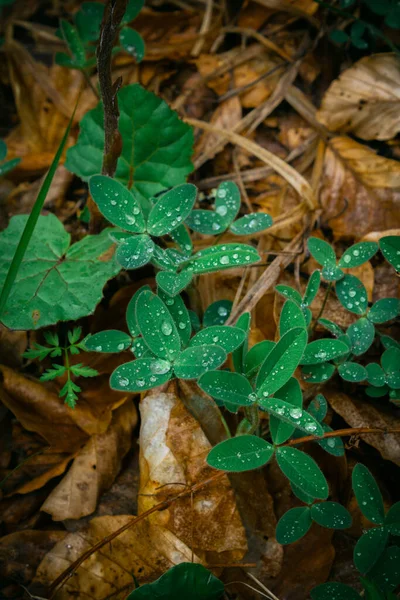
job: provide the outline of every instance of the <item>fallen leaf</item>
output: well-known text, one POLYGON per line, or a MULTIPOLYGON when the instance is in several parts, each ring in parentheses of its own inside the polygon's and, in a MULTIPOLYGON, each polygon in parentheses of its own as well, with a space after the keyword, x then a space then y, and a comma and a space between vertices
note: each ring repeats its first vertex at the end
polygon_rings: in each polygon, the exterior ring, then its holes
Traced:
POLYGON ((261 45, 259 55, 234 69, 234 82, 236 87, 240 93, 240 98, 243 108, 253 108, 258 106, 268 98, 272 93, 281 77, 282 72, 279 67, 283 64, 282 60, 264 51, 261 45))
POLYGON ((336 238, 345 237, 361 237, 373 229, 382 230, 400 226, 400 163, 377 155, 373 150, 346 137, 335 137, 330 141, 325 154, 323 173, 321 178, 320 203, 323 209, 322 217, 325 226, 332 229, 336 238))
MULTIPOLYGON (((390 407, 386 408, 380 402, 378 410, 370 400, 361 401, 355 398, 339 392, 326 390, 324 394, 333 410, 341 416, 350 427, 361 427, 380 428, 384 430, 391 428, 400 428, 400 419, 394 416, 393 412, 390 407)), ((389 434, 371 433, 369 434, 360 434, 360 438, 368 444, 376 448, 383 458, 391 461, 400 466, 400 438, 399 434, 389 434)))
POLYGON ((343 133, 349 132, 365 140, 390 140, 400 131, 400 59, 394 54, 378 54, 364 57, 349 68, 342 72, 339 78, 330 85, 323 98, 320 109, 317 114, 317 119, 331 131, 343 133))
MULTIPOLYGON (((240 121, 242 116, 242 107, 238 97, 235 96, 222 102, 215 111, 212 116, 210 122, 220 128, 233 130, 240 121)), ((209 150, 216 146, 220 139, 218 135, 208 132, 203 133, 195 147, 196 156, 200 156, 203 153, 207 153, 208 159, 212 159, 220 151, 217 145, 215 152, 209 152, 209 150)))
MULTIPOLYGON (((204 462, 211 446, 199 424, 189 413, 180 399, 173 393, 160 393, 156 390, 143 398, 140 405, 141 420, 140 443, 140 471, 139 514, 157 504, 165 494, 181 492, 185 487, 209 479, 215 472, 204 462)), ((246 539, 234 496, 228 478, 224 478, 214 485, 210 484, 196 494, 192 502, 190 497, 175 501, 168 509, 151 515, 151 521, 169 530, 188 546, 204 561, 210 564, 241 560, 247 549, 246 539)))
POLYGON ((121 467, 122 460, 130 448, 133 429, 137 422, 137 413, 136 408, 132 401, 128 401, 114 411, 112 422, 105 433, 92 436, 76 457, 67 474, 50 494, 41 508, 45 512, 49 513, 55 521, 70 519, 78 519, 94 512, 100 495, 111 486, 121 467))
MULTIPOLYGON (((136 581, 142 584, 155 579, 171 567, 182 562, 190 562, 192 558, 190 549, 167 529, 150 524, 146 519, 134 525, 98 551, 91 555, 54 595, 54 600, 68 600, 72 598, 89 596, 98 600, 106 600, 111 594, 114 600, 124 600, 130 590, 136 588, 136 581)), ((104 538, 132 520, 132 516, 126 515, 99 517, 91 520, 89 526, 76 533, 70 533, 45 556, 38 569, 30 591, 34 594, 45 595, 48 587, 71 563, 104 538)))

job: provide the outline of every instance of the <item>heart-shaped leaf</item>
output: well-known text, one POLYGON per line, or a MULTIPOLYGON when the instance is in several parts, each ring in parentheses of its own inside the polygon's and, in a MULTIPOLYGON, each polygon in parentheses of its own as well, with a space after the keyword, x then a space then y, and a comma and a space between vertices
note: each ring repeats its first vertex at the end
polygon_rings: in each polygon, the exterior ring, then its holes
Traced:
POLYGON ((140 358, 133 361, 118 366, 113 372, 110 378, 110 386, 112 389, 126 392, 141 392, 161 385, 172 378, 172 367, 169 362, 158 358, 140 358))
POLYGON ((174 321, 165 304, 158 296, 149 291, 145 291, 139 295, 136 305, 136 317, 140 332, 146 344, 155 355, 166 360, 172 360, 178 356, 181 348, 181 343, 179 334, 174 321))
POLYGON ((161 288, 160 289, 170 296, 174 297, 187 287, 193 278, 193 274, 189 271, 185 271, 180 273, 174 273, 162 271, 157 273, 156 278, 157 285, 161 288))
POLYGON ((173 188, 160 196, 149 214, 147 225, 147 229, 150 235, 155 236, 162 236, 178 228, 190 212, 194 204, 197 193, 196 187, 192 184, 183 184, 173 188))
POLYGON ((271 444, 259 437, 251 435, 243 435, 228 439, 220 443, 211 450, 207 457, 207 463, 212 467, 230 472, 241 472, 261 467, 271 459, 274 453, 274 448, 271 444))
POLYGON ((132 343, 132 337, 125 333, 117 330, 107 330, 88 336, 85 340, 85 347, 90 351, 109 353, 121 352, 129 348, 132 343))
POLYGON ((252 235, 256 233, 260 232, 269 228, 273 224, 272 218, 269 214, 265 213, 251 213, 253 214, 248 214, 237 220, 230 226, 230 230, 233 234, 241 236, 246 235, 252 235))
POLYGON ((140 268, 145 265, 151 260, 155 246, 151 238, 145 234, 127 237, 123 242, 118 245, 116 254, 116 258, 120 265, 127 270, 140 268))
POLYGON ((325 477, 315 461, 307 454, 295 448, 287 447, 280 447, 276 449, 276 456, 279 467, 289 480, 291 482, 298 487, 304 492, 314 498, 327 499, 329 491, 325 477))
POLYGON ((181 353, 175 363, 174 367, 175 375, 182 379, 195 379, 207 372, 215 369, 222 365, 225 361, 227 356, 225 351, 222 347, 215 345, 203 345, 201 346, 189 347, 181 353))

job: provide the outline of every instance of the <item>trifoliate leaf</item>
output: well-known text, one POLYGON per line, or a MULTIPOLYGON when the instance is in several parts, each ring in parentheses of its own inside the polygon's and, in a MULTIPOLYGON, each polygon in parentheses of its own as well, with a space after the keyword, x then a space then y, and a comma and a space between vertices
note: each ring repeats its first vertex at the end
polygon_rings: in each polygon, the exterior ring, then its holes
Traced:
POLYGON ((233 305, 232 301, 228 300, 218 300, 208 306, 204 313, 203 318, 203 327, 209 327, 213 325, 222 325, 226 322, 229 317, 233 305))
POLYGON ((139 295, 136 304, 136 317, 140 332, 146 344, 155 355, 166 360, 172 360, 178 356, 181 348, 181 343, 179 334, 176 325, 163 301, 156 295, 149 291, 145 291, 139 295))
POLYGON ((110 385, 111 389, 127 392, 141 392, 158 386, 168 381, 172 376, 172 365, 168 361, 158 358, 140 358, 121 365, 116 368, 111 375, 110 380, 110 385))
POLYGON ((225 244, 223 245, 213 246, 198 252, 192 257, 187 268, 193 271, 194 274, 208 273, 236 267, 245 266, 258 262, 260 258, 256 250, 251 246, 244 244, 225 244))
POLYGON ((198 384, 203 391, 216 399, 233 404, 238 407, 252 405, 257 399, 248 380, 242 375, 228 371, 209 371, 200 377, 198 384))
POLYGON ((134 57, 137 63, 139 63, 143 60, 145 53, 145 43, 141 35, 135 30, 128 27, 125 27, 121 29, 119 38, 122 48, 132 56, 134 57))
POLYGON ((382 496, 379 488, 374 478, 366 466, 360 463, 357 463, 353 470, 352 477, 352 485, 360 510, 366 518, 376 524, 381 525, 384 521, 384 506, 382 496))
POLYGON ((149 215, 147 225, 147 229, 150 235, 155 236, 162 236, 178 228, 191 211, 195 201, 197 193, 196 187, 192 184, 183 184, 173 188, 160 196, 149 215))
POLYGON ((252 235, 267 229, 272 225, 272 219, 270 215, 265 213, 251 213, 253 214, 248 214, 237 220, 230 226, 230 230, 233 234, 242 236, 245 235, 252 235))
POLYGON ((379 243, 380 249, 386 260, 393 266, 395 270, 400 272, 400 236, 387 236, 380 239, 379 243))
POLYGON ((310 456, 295 448, 287 447, 278 447, 276 450, 276 456, 279 467, 289 480, 307 494, 314 498, 327 499, 329 491, 325 477, 315 461, 310 456))
POLYGON ((323 240, 315 237, 311 237, 308 241, 308 248, 311 254, 316 261, 320 264, 325 267, 332 267, 336 266, 336 256, 334 251, 330 244, 323 240))
POLYGON ((298 507, 290 509, 282 516, 277 525, 276 530, 276 539, 278 543, 284 545, 293 543, 302 538, 307 533, 311 526, 312 523, 310 507, 306 506, 304 507, 298 507))
POLYGON ((387 322, 399 316, 400 312, 400 300, 396 298, 384 298, 375 302, 368 313, 368 319, 374 323, 378 324, 387 322))
POLYGON ((101 175, 95 175, 90 178, 89 185, 90 194, 104 217, 114 225, 132 233, 144 233, 146 226, 139 199, 134 194, 118 181, 109 177, 101 175))
POLYGON ((185 271, 180 273, 175 273, 162 271, 157 273, 156 278, 157 285, 167 294, 172 297, 177 295, 187 287, 193 278, 193 274, 189 271, 185 271))
POLYGON ((345 362, 338 367, 339 374, 345 381, 354 382, 352 383, 364 381, 367 377, 367 372, 365 368, 361 365, 357 363, 351 362, 345 362))
POLYGON ((345 507, 338 503, 329 501, 315 504, 311 507, 311 516, 313 521, 324 527, 334 529, 346 529, 352 526, 352 518, 349 512, 345 507))
POLYGON ((240 435, 240 436, 228 439, 220 443, 211 450, 207 457, 207 463, 212 467, 230 472, 240 472, 255 469, 260 467, 267 463, 272 457, 274 453, 274 448, 271 444, 259 437, 251 435, 240 435))
POLYGON ((190 341, 190 345, 191 347, 203 345, 210 345, 215 344, 221 346, 225 351, 228 354, 240 346, 244 342, 246 335, 244 331, 236 327, 222 326, 212 326, 198 332, 190 341))
POLYGON ((203 345, 199 346, 189 347, 181 353, 175 363, 174 367, 175 375, 181 379, 195 379, 201 376, 202 374, 215 369, 222 365, 225 361, 227 356, 225 351, 222 347, 215 345, 203 345))
POLYGON ((317 294, 320 286, 321 277, 321 273, 319 270, 315 270, 311 275, 308 281, 306 289, 303 298, 302 303, 307 307, 311 305, 317 294))
MULTIPOLYGON (((12 329, 36 329, 62 321, 75 320, 92 313, 101 299, 103 288, 107 281, 117 274, 121 268, 113 255, 112 243, 108 235, 109 230, 105 229, 98 235, 88 235, 70 247, 70 236, 65 230, 61 222, 53 215, 40 216, 32 236, 1 319, 6 326, 12 329)), ((8 227, 0 235, 0 254, 2 258, 0 266, 0 287, 2 286, 27 220, 27 215, 13 216, 8 227)))
POLYGON ((360 242, 352 246, 345 251, 342 256, 338 263, 338 266, 344 268, 351 268, 359 266, 371 259, 375 255, 379 248, 377 243, 373 242, 360 242))
POLYGON ((303 365, 316 365, 333 359, 348 354, 349 350, 346 344, 339 340, 333 339, 320 339, 309 343, 305 349, 304 354, 300 362, 303 365))
POLYGON ((116 259, 121 266, 127 270, 140 268, 148 263, 151 259, 154 251, 155 245, 152 239, 147 234, 141 234, 143 235, 130 236, 126 238, 126 240, 118 245, 116 253, 116 259))
POLYGON ((121 352, 127 349, 131 346, 132 342, 131 336, 123 332, 116 330, 107 330, 88 336, 85 340, 85 345, 88 351, 92 351, 106 353, 112 353, 121 352))
MULTIPOLYGON (((138 84, 123 86, 118 93, 118 102, 120 114, 119 129, 123 141, 122 152, 117 164, 116 179, 126 185, 133 181, 132 192, 137 192, 145 198, 150 198, 170 187, 183 183, 193 167, 191 161, 193 138, 192 128, 180 120, 175 112, 170 109, 166 103, 154 94, 146 90, 138 84)), ((80 134, 76 145, 68 150, 65 167, 86 181, 93 175, 101 172, 104 146, 103 106, 99 105, 84 116, 80 124, 80 134)))
POLYGON ((352 312, 360 315, 364 314, 368 306, 368 301, 367 292, 364 285, 357 277, 350 275, 345 275, 341 280, 336 283, 336 294, 340 303, 341 303, 343 307, 352 312))

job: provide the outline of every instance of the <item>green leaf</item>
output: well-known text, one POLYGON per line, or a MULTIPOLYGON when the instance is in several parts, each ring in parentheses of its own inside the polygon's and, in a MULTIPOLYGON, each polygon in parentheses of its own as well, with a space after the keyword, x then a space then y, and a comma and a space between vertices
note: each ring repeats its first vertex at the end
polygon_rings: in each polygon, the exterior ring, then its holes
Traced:
POLYGON ((379 398, 384 396, 389 393, 389 387, 386 385, 378 387, 368 387, 366 390, 366 394, 370 397, 375 398, 379 398))
POLYGON ((317 294, 320 286, 321 274, 319 270, 315 270, 311 275, 308 281, 306 289, 302 300, 302 304, 306 306, 310 306, 317 294))
POLYGON ((346 381, 352 382, 354 383, 364 381, 367 377, 367 372, 365 368, 361 365, 357 363, 351 362, 345 362, 338 367, 339 375, 346 381))
POLYGON ((329 501, 315 504, 311 507, 311 519, 321 526, 333 529, 346 529, 351 527, 352 523, 352 518, 349 512, 345 507, 338 503, 329 501))
POLYGON ((374 386, 380 387, 385 385, 385 374, 381 367, 376 363, 371 363, 365 366, 367 374, 367 382, 374 386))
POLYGON ((201 326, 200 320, 196 312, 192 310, 188 310, 190 323, 192 328, 194 332, 196 332, 200 330, 201 326))
POLYGON ((258 374, 256 384, 258 398, 265 398, 271 395, 281 388, 290 378, 293 374, 301 359, 307 342, 307 334, 305 330, 300 328, 295 328, 287 332, 278 342, 265 359, 258 374))
POLYGON ((161 271, 157 273, 156 278, 157 285, 161 288, 160 289, 170 296, 174 297, 186 288, 192 280, 193 276, 190 271, 185 271, 181 273, 174 273, 161 271))
POLYGON ((5 175, 12 170, 21 162, 21 158, 14 158, 9 161, 3 162, 0 166, 0 177, 4 176, 5 175))
POLYGON ((386 260, 392 265, 395 270, 400 272, 400 236, 387 236, 380 239, 379 243, 380 249, 386 260))
POLYGON ((128 27, 125 27, 121 29, 119 38, 122 48, 132 56, 134 57, 137 63, 139 63, 143 60, 145 53, 145 43, 141 35, 135 30, 128 27))
POLYGON ((236 183, 232 181, 228 181, 220 184, 217 189, 215 203, 215 211, 223 220, 225 228, 234 220, 238 213, 241 205, 240 191, 236 183))
POLYGON ((298 449, 289 447, 280 447, 276 449, 276 456, 279 467, 289 480, 292 483, 301 489, 305 493, 315 498, 327 499, 329 491, 327 482, 322 472, 315 461, 308 455, 298 449))
POLYGON ((281 337, 286 333, 292 329, 300 327, 306 329, 307 327, 303 311, 295 302, 291 300, 287 300, 284 304, 280 315, 279 326, 279 333, 281 337))
POLYGON ((117 330, 106 330, 89 336, 85 340, 85 345, 87 350, 96 352, 111 353, 122 352, 130 347, 132 343, 132 337, 125 333, 117 330))
MULTIPOLYGON (((296 410, 302 410, 302 401, 303 403, 302 392, 298 380, 292 377, 279 391, 279 395, 282 400, 296 410)), ((274 414, 270 414, 270 430, 272 439, 275 444, 281 444, 288 440, 295 430, 295 426, 281 419, 280 415, 274 416, 274 414)))
MULTIPOLYGON (((76 344, 79 340, 81 336, 82 332, 82 328, 80 327, 74 327, 72 331, 68 331, 68 341, 72 344, 76 344)), ((58 335, 54 333, 53 340, 53 344, 56 346, 60 345, 59 344, 58 335)))
POLYGON ((349 353, 349 350, 346 344, 339 340, 333 339, 319 339, 308 344, 300 361, 302 365, 313 365, 320 364, 338 357, 343 356, 349 353))
POLYGON ((178 355, 181 348, 181 343, 179 334, 176 325, 163 301, 156 295, 151 292, 146 290, 139 295, 136 304, 136 317, 140 332, 146 344, 155 355, 166 360, 174 360, 178 355))
POLYGON ((292 483, 290 483, 290 486, 294 495, 304 503, 307 504, 311 504, 314 502, 314 498, 304 493, 302 490, 292 483))
POLYGON ((208 327, 214 325, 222 325, 226 322, 229 317, 233 305, 232 301, 228 300, 218 300, 208 306, 204 313, 203 318, 203 326, 208 327))
POLYGON ((342 329, 335 323, 329 320, 324 318, 320 318, 318 321, 323 327, 329 331, 334 335, 337 337, 339 337, 344 334, 343 333, 342 329))
POLYGON ((141 337, 139 337, 134 340, 132 344, 131 350, 136 358, 144 358, 152 356, 154 357, 154 355, 148 348, 141 337))
POLYGON ((75 408, 76 402, 78 399, 76 392, 80 392, 81 388, 75 384, 69 379, 67 381, 59 393, 59 398, 65 396, 64 402, 71 408, 75 408))
POLYGON ((312 600, 360 600, 360 596, 354 589, 349 586, 342 583, 336 582, 329 582, 317 586, 313 589, 312 589, 310 593, 312 600))
POLYGON ((355 567, 363 574, 366 574, 374 565, 382 554, 386 546, 388 538, 388 533, 383 527, 378 527, 369 530, 360 537, 354 549, 353 559, 355 567))
POLYGON ((327 381, 332 377, 335 372, 335 366, 328 362, 312 365, 308 365, 302 368, 302 373, 303 379, 309 383, 323 383, 327 381))
POLYGON ((384 352, 381 357, 381 364, 386 374, 393 373, 399 370, 400 366, 400 350, 397 348, 390 348, 384 352))
POLYGON ((343 44, 347 42, 349 38, 349 37, 345 31, 338 29, 333 29, 329 34, 330 39, 334 42, 338 44, 343 44))
POLYGON ((258 369, 264 361, 266 357, 271 351, 274 348, 275 344, 273 341, 265 340, 256 344, 249 350, 245 356, 244 363, 244 370, 248 378, 253 377, 256 373, 258 369))
POLYGON ((230 226, 230 230, 233 234, 242 236, 245 235, 252 235, 267 229, 271 226, 273 222, 271 216, 265 213, 252 213, 246 215, 239 219, 238 219, 230 226))
POLYGON ((400 312, 400 300, 396 298, 385 298, 377 301, 373 305, 368 313, 368 319, 374 323, 378 324, 387 322, 399 316, 400 312))
POLYGON ((158 294, 159 296, 165 304, 171 316, 174 321, 180 337, 183 348, 188 344, 191 334, 191 321, 189 313, 181 296, 178 295, 172 298, 159 289, 158 294))
MULTIPOLYGON (((53 324, 60 321, 75 320, 92 313, 101 299, 103 288, 106 282, 121 270, 112 254, 112 243, 108 235, 108 229, 103 230, 100 235, 89 235, 70 247, 70 237, 61 223, 53 214, 39 217, 17 275, 1 319, 6 326, 12 329, 35 329, 53 324)), ((7 229, 0 234, 0 254, 2 258, 0 266, 0 288, 4 283, 5 278, 15 252, 17 245, 28 219, 28 215, 19 215, 12 218, 7 229)))
POLYGON ((70 52, 72 56, 72 60, 75 67, 80 68, 84 67, 86 62, 86 54, 84 45, 79 35, 78 30, 67 21, 62 19, 60 21, 60 29, 63 38, 67 45, 70 52))
POLYGON ((136 337, 140 334, 140 330, 137 322, 136 313, 136 306, 139 295, 145 291, 151 291, 150 286, 146 285, 139 288, 132 297, 127 307, 126 314, 126 320, 129 331, 132 337, 136 337))
POLYGON ((190 341, 190 347, 216 344, 223 348, 228 355, 230 353, 237 348, 244 342, 246 335, 244 331, 236 327, 228 326, 212 326, 198 332, 190 341))
MULTIPOLYGON (((47 343, 52 346, 57 347, 59 346, 59 338, 57 334, 50 331, 46 331, 43 335, 47 343)), ((72 343, 70 339, 70 333, 72 332, 68 332, 68 338, 71 344, 72 343)), ((79 340, 79 335, 78 338, 79 340)))
POLYGON ((352 312, 360 315, 364 314, 368 306, 368 301, 367 292, 362 282, 356 277, 352 275, 345 275, 341 280, 336 283, 336 294, 340 303, 341 303, 343 307, 352 312))
POLYGON ((310 403, 307 410, 312 416, 320 422, 326 417, 328 404, 325 398, 322 394, 317 394, 316 396, 310 403))
POLYGON ((372 344, 375 336, 375 327, 367 318, 363 317, 350 325, 347 330, 347 335, 349 336, 351 343, 351 349, 354 355, 359 356, 366 352, 372 344))
POLYGON ((360 509, 363 515, 369 520, 376 524, 381 525, 384 521, 384 506, 382 496, 379 488, 374 478, 368 469, 362 463, 357 463, 353 470, 352 477, 352 485, 360 509))
POLYGON ((216 399, 233 404, 238 407, 253 405, 257 399, 249 382, 242 374, 226 371, 209 371, 201 376, 198 382, 199 387, 206 393, 216 399))
POLYGON ((135 233, 144 233, 146 226, 139 199, 129 190, 117 180, 103 175, 95 175, 90 178, 89 185, 90 194, 104 217, 114 225, 128 231, 135 233))
POLYGON ((104 5, 98 2, 83 2, 79 10, 75 15, 75 22, 79 32, 80 37, 83 42, 95 41, 99 38, 101 24, 104 12, 104 5))
POLYGON ((193 249, 193 245, 190 234, 186 226, 183 224, 169 233, 170 236, 175 242, 184 255, 186 257, 190 256, 193 249))
POLYGON ((303 507, 298 507, 290 509, 282 516, 277 525, 276 530, 276 539, 278 543, 284 545, 293 543, 302 538, 310 529, 312 523, 310 507, 307 506, 303 507))
POLYGON ((323 436, 323 430, 320 424, 316 421, 314 417, 300 407, 293 405, 278 398, 274 397, 275 398, 259 399, 259 406, 279 419, 311 435, 319 436, 323 436))
POLYGON ((384 521, 385 527, 392 535, 400 536, 400 502, 396 502, 398 503, 393 504, 387 513, 384 521))
MULTIPOLYGON (((164 101, 138 84, 133 84, 121 88, 117 95, 120 114, 119 127, 123 142, 122 152, 117 164, 116 179, 127 186, 133 180, 132 190, 145 198, 149 198, 185 181, 186 177, 193 169, 191 161, 193 138, 193 132, 191 127, 180 120, 175 112, 171 110, 164 101)), ((80 124, 80 134, 76 145, 68 150, 65 167, 86 181, 93 175, 101 172, 104 146, 103 106, 99 105, 84 116, 80 124)))
POLYGON ((315 237, 311 237, 308 241, 308 247, 309 251, 315 260, 323 266, 326 267, 336 267, 336 256, 334 251, 330 244, 323 240, 315 237))
POLYGON ((7 146, 5 142, 3 142, 5 141, 0 139, 0 162, 4 161, 6 159, 7 153, 7 146))
POLYGON ((180 354, 174 365, 175 376, 182 379, 195 379, 208 371, 216 369, 224 363, 227 356, 225 351, 222 347, 215 345, 203 345, 201 346, 189 347, 180 354))
POLYGON ((140 358, 130 362, 121 365, 116 368, 111 375, 110 380, 110 387, 115 390, 127 392, 141 392, 161 385, 171 379, 172 375, 172 366, 170 362, 159 358, 140 358))
POLYGON ((130 236, 122 243, 118 245, 116 253, 116 258, 119 264, 124 268, 128 270, 131 269, 137 269, 147 264, 151 259, 154 251, 155 245, 151 238, 145 234, 142 235, 130 236))
POLYGON ((222 598, 224 591, 224 584, 218 579, 208 570, 200 564, 192 563, 181 563, 171 568, 158 579, 152 583, 143 585, 130 593, 126 600, 173 600, 176 598, 195 600, 218 600, 222 598))
POLYGON ((128 23, 135 19, 144 6, 144 0, 128 0, 126 10, 124 15, 122 19, 122 23, 128 23))
POLYGON ((301 306, 303 300, 299 292, 289 286, 288 286, 280 284, 275 287, 276 291, 286 298, 289 299, 293 300, 297 305, 301 306))
POLYGON ((244 331, 245 337, 243 343, 237 348, 233 351, 232 355, 232 359, 235 371, 240 373, 244 373, 244 359, 247 352, 248 346, 248 338, 250 331, 251 321, 251 317, 250 313, 246 312, 241 314, 236 323, 235 327, 239 329, 244 331))
POLYGON ((353 268, 361 265, 371 259, 375 255, 379 248, 378 244, 374 242, 360 242, 352 246, 345 251, 342 256, 338 263, 338 266, 344 268, 353 268))
POLYGON ((71 372, 76 376, 87 377, 95 377, 99 375, 98 371, 82 364, 75 364, 70 367, 71 372))
POLYGON ((388 349, 392 347, 396 347, 396 348, 400 349, 400 343, 391 337, 386 335, 380 335, 380 340, 385 349, 388 349))
MULTIPOLYGON (((339 436, 335 437, 331 437, 319 440, 317 440, 318 445, 322 448, 327 452, 333 456, 338 456, 336 457, 344 456, 345 450, 343 442, 339 436)), ((325 423, 320 423, 325 433, 334 431, 325 423)))
POLYGON ((149 214, 147 225, 147 229, 150 235, 155 236, 162 236, 170 232, 179 227, 191 211, 196 199, 197 191, 196 187, 192 184, 183 184, 173 188, 160 196, 149 214))
MULTIPOLYGON (((385 550, 369 573, 368 572, 368 577, 372 579, 377 585, 380 590, 383 590, 387 593, 395 590, 400 583, 400 548, 397 546, 391 546, 385 550)), ((399 596, 395 595, 393 599, 394 600, 399 596)), ((387 594, 386 598, 390 598, 387 594)))
POLYGON ((42 360, 51 352, 53 352, 53 348, 40 345, 40 344, 37 343, 28 350, 26 351, 21 355, 25 358, 32 359, 37 359, 42 360))
POLYGON ((61 365, 53 364, 53 368, 47 370, 41 375, 40 380, 43 381, 50 381, 55 379, 60 376, 64 375, 67 370, 65 366, 61 365))
POLYGON ((198 232, 204 235, 218 235, 226 230, 227 226, 224 221, 224 218, 218 215, 215 211, 200 209, 194 209, 186 220, 186 224, 194 231, 198 232))
POLYGON ((272 457, 274 453, 274 448, 271 444, 259 437, 251 435, 240 435, 240 436, 228 439, 220 443, 211 450, 207 457, 207 463, 214 468, 231 472, 241 472, 258 468, 266 464, 272 457))
POLYGON ((335 266, 325 266, 322 270, 322 277, 327 281, 331 281, 333 282, 341 280, 344 276, 343 272, 339 267, 335 266))
POLYGON ((188 269, 192 270, 194 274, 208 273, 236 267, 245 266, 258 262, 260 258, 256 250, 251 246, 244 244, 225 244, 210 247, 196 253, 191 259, 189 263, 188 269))

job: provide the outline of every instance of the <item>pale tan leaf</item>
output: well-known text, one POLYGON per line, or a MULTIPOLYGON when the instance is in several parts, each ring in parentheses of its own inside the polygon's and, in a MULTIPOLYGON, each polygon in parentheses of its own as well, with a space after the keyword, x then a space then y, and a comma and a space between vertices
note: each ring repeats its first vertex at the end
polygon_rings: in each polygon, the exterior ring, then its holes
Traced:
POLYGON ((351 132, 364 140, 387 140, 393 138, 400 130, 400 59, 393 54, 378 54, 363 58, 342 73, 339 78, 332 83, 323 97, 321 107, 317 114, 317 119, 330 130, 338 132, 351 132))
MULTIPOLYGON (((185 487, 209 479, 214 472, 206 463, 206 458, 211 446, 197 421, 187 410, 175 393, 162 393, 155 391, 141 400, 140 409, 142 420, 140 436, 140 472, 139 513, 146 511, 162 500, 167 495, 184 491, 185 487)), ((234 495, 228 479, 226 476, 214 484, 210 484, 197 492, 192 503, 190 496, 174 502, 166 511, 154 513, 150 518, 151 522, 162 526, 169 530, 187 545, 203 560, 216 563, 239 561, 245 554, 247 547, 245 534, 236 504, 234 495)))
POLYGON ((98 435, 93 435, 75 459, 73 464, 67 474, 47 498, 41 509, 50 514, 55 521, 70 519, 78 519, 94 512, 100 495, 111 486, 121 467, 122 460, 130 448, 131 444, 132 431, 137 421, 137 413, 136 408, 132 401, 128 401, 114 412, 111 424, 105 433, 98 435))
MULTIPOLYGON (((217 127, 229 130, 233 130, 240 121, 242 117, 242 106, 237 95, 222 102, 215 111, 211 119, 211 123, 217 127)), ((204 152, 208 152, 208 158, 211 159, 218 153, 218 146, 215 151, 210 151, 216 144, 219 140, 220 136, 205 131, 196 145, 196 154, 197 156, 204 152)))
POLYGON ((333 230, 335 237, 361 237, 373 229, 382 230, 400 226, 400 163, 377 155, 373 150, 346 137, 336 137, 329 141, 325 154, 323 175, 320 192, 320 200, 323 210, 322 217, 325 225, 333 230))

